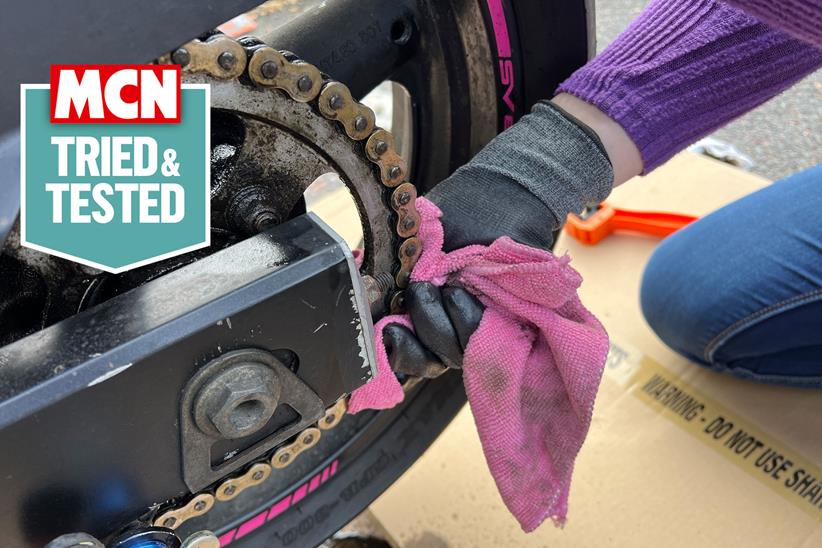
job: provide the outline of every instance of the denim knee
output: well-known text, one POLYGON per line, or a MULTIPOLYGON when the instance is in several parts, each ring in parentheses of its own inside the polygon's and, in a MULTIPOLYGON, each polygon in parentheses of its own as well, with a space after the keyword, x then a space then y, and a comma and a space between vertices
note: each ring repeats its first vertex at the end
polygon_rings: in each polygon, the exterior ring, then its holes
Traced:
POLYGON ((646 321, 659 338, 674 350, 694 360, 708 364, 708 359, 705 355, 705 349, 716 332, 721 329, 716 292, 710 289, 713 282, 710 278, 712 271, 710 265, 702 264, 699 256, 694 254, 694 246, 689 245, 687 234, 677 233, 662 242, 650 257, 643 274, 640 290, 640 305, 646 321))

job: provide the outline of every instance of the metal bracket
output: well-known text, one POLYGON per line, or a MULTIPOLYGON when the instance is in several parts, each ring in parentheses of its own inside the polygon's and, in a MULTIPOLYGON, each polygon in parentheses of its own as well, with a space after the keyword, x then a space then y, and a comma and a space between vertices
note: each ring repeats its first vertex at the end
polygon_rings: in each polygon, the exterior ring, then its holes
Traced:
POLYGON ((280 444, 323 417, 325 410, 322 400, 303 382, 271 353, 255 349, 232 351, 211 361, 193 376, 184 390, 180 408, 183 477, 186 484, 193 492, 199 491, 280 444), (233 371, 241 375, 245 373, 241 367, 264 366, 274 373, 280 399, 273 404, 269 420, 246 436, 230 439, 215 429, 203 426, 203 396, 211 396, 214 382, 220 383, 221 397, 229 412, 258 401, 255 395, 232 394, 230 388, 225 386, 222 380, 233 371))

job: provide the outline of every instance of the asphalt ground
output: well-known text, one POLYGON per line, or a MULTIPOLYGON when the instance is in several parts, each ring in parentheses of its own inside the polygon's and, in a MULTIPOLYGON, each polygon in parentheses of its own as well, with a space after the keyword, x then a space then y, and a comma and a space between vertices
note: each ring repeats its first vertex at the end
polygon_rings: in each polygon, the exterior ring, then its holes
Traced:
MULTIPOLYGON (((790 89, 715 132, 714 137, 730 143, 753 160, 755 165, 751 171, 773 180, 779 179, 822 162, 822 69, 810 75, 790 89)), ((597 48, 601 50, 617 37, 633 18, 637 16, 648 2, 644 0, 596 0, 597 48)))

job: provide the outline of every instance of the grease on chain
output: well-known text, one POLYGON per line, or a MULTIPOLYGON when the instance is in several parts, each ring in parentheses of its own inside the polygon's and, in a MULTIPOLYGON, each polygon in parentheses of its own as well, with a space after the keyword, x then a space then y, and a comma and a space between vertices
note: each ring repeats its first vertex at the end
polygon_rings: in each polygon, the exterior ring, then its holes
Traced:
MULTIPOLYGON (((364 142, 365 156, 378 167, 386 198, 397 215, 396 231, 398 268, 394 280, 398 288, 406 287, 412 270, 422 248, 416 236, 421 218, 415 208, 416 188, 406 180, 407 165, 397 152, 393 135, 385 129, 377 128, 373 110, 353 99, 348 86, 336 81, 323 81, 322 73, 315 66, 273 49, 252 38, 244 38, 242 44, 220 33, 203 40, 195 40, 158 59, 159 63, 180 63, 184 72, 205 73, 220 79, 237 78, 246 73, 255 85, 283 90, 295 101, 306 102, 317 100, 314 106, 324 118, 337 121, 351 140, 364 142)), ((291 464, 299 454, 317 444, 323 431, 333 428, 342 420, 347 408, 346 398, 342 398, 329 408, 317 424, 302 431, 293 442, 274 451, 269 460, 252 464, 244 474, 223 481, 215 490, 216 495, 205 492, 196 495, 184 505, 165 511, 154 520, 155 525, 175 529, 189 519, 204 515, 219 501, 230 501, 246 489, 262 484, 276 468, 283 468, 291 464)), ((397 291, 391 297, 391 312, 397 312, 402 306, 402 291, 397 291)))

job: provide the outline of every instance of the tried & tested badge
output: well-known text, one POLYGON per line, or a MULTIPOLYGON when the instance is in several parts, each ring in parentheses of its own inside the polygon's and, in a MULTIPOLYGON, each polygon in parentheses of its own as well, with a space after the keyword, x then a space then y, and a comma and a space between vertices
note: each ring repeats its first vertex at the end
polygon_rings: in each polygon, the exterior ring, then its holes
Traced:
POLYGON ((181 84, 179 65, 51 65, 50 84, 21 84, 21 245, 113 273, 118 273, 210 245, 210 105, 208 84, 181 84))

